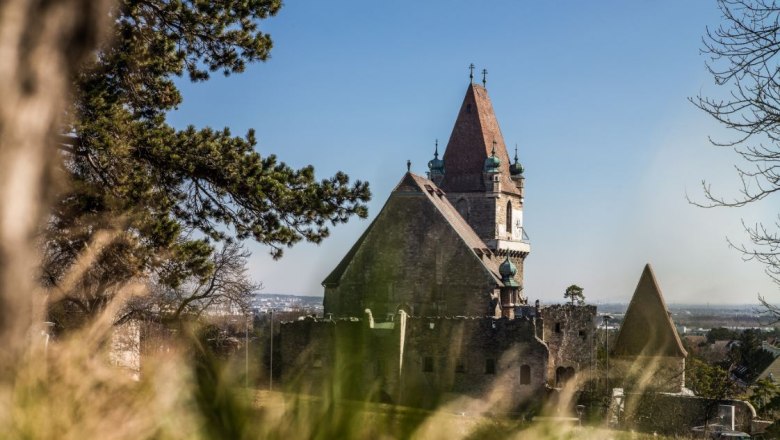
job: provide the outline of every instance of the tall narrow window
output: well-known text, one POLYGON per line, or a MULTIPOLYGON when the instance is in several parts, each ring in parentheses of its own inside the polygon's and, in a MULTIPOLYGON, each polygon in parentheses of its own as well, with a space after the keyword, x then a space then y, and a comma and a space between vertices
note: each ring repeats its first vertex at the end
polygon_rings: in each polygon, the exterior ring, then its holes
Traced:
POLYGON ((531 379, 530 366, 528 365, 522 365, 520 371, 520 384, 523 385, 527 385, 531 383, 531 379))
POLYGON ((506 212, 506 232, 510 233, 511 235, 512 229, 512 206, 511 201, 507 201, 506 212))

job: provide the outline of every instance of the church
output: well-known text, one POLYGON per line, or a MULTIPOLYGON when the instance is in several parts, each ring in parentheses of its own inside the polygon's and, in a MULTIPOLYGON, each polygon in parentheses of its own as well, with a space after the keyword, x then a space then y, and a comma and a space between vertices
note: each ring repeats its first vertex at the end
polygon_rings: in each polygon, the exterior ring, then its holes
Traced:
MULTIPOLYGON (((575 376, 593 375, 597 307, 590 305, 541 305, 537 299, 531 305, 523 286, 524 264, 532 249, 523 224, 525 178, 516 149, 511 160, 484 82, 476 85, 471 78, 441 160, 436 145, 426 178, 406 170, 380 212, 324 281, 324 316, 282 324, 280 337, 281 381, 299 392, 330 395, 337 398, 364 399, 422 407, 434 407, 461 397, 486 402, 497 411, 513 412, 537 403, 552 390, 560 389, 575 376)), ((662 302, 649 313, 663 315, 664 338, 679 339, 662 302)), ((625 355, 653 356, 645 351, 636 352, 633 347, 642 345, 641 337, 622 336, 623 346, 632 345, 625 355)), ((669 350, 669 367, 684 367, 685 351, 669 350)), ((678 380, 671 388, 683 386, 678 380)))

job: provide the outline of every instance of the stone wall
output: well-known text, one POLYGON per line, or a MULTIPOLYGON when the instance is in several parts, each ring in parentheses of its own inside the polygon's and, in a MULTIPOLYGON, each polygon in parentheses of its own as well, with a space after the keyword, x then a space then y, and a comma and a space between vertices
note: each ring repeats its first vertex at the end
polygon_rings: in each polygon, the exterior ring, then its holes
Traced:
POLYGON ((724 424, 718 417, 718 409, 720 405, 733 405, 735 409, 735 430, 751 433, 751 423, 756 415, 755 410, 748 402, 737 400, 719 400, 696 397, 656 393, 626 394, 624 410, 620 417, 622 428, 669 435, 690 435, 692 427, 701 426, 708 424, 724 424))
POLYGON ((563 381, 573 374, 590 373, 595 354, 595 328, 596 306, 563 304, 546 306, 541 309, 541 315, 543 319, 543 339, 548 346, 551 354, 548 370, 550 385, 556 387, 561 386, 563 381))
POLYGON ((645 356, 615 356, 610 358, 610 371, 611 383, 616 387, 621 387, 627 390, 680 393, 685 385, 685 358, 679 357, 645 356))
POLYGON ((464 395, 479 399, 496 411, 511 411, 540 399, 544 389, 549 352, 547 346, 535 336, 535 324, 532 319, 448 318, 408 318, 406 325, 403 359, 401 402, 408 405, 427 407, 436 406, 453 397, 464 395))
POLYGON ((484 192, 475 192, 471 193, 463 193, 447 194, 447 198, 480 238, 484 241, 495 238, 497 227, 497 215, 496 198, 488 197, 484 192))
POLYGON ((274 361, 280 363, 281 381, 284 388, 299 393, 331 396, 337 399, 367 399, 366 393, 375 385, 376 373, 375 369, 377 354, 384 350, 375 344, 371 333, 366 328, 367 323, 357 319, 341 319, 335 320, 315 319, 310 317, 302 320, 284 323, 280 327, 280 340, 279 358, 274 361))
MULTIPOLYGON (((487 241, 498 239, 503 240, 513 240, 518 241, 522 239, 521 232, 512 225, 512 233, 506 232, 506 206, 509 200, 513 206, 513 223, 522 220, 523 213, 520 198, 515 195, 501 193, 494 197, 489 197, 487 193, 472 192, 470 193, 461 193, 447 194, 447 198, 482 240, 487 241)), ((512 255, 511 259, 518 271, 515 277, 516 281, 522 285, 523 281, 525 255, 519 256, 512 255)))
POLYGON ((411 406, 430 408, 436 407, 458 396, 467 396, 484 401, 494 411, 511 411, 538 402, 543 393, 547 379, 548 348, 536 335, 535 320, 527 318, 519 319, 412 317, 400 312, 393 322, 378 323, 368 319, 321 320, 310 318, 281 325, 280 358, 284 387, 291 391, 315 394, 329 394, 335 397, 398 403, 411 406))

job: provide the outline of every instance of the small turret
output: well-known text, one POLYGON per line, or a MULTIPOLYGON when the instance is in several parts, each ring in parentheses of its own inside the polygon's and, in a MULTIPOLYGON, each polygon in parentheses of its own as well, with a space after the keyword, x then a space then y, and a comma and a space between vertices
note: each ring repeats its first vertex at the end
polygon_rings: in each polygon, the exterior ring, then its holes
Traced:
POLYGON ((524 170, 523 166, 519 163, 518 159, 517 148, 516 144, 515 149, 514 163, 509 166, 510 174, 513 179, 517 177, 522 177, 524 170))
POLYGON ((517 268, 511 261, 508 255, 498 268, 504 285, 500 290, 501 315, 510 319, 515 318, 515 307, 523 304, 524 300, 520 293, 520 286, 514 278, 517 273, 517 268))
POLYGON ((427 177, 437 185, 440 184, 445 172, 444 161, 438 158, 439 155, 438 150, 438 138, 435 144, 435 148, 434 159, 428 162, 429 171, 427 177))
POLYGON ((514 278, 517 272, 517 268, 511 261, 507 255, 504 261, 499 267, 499 272, 502 278, 502 282, 503 282, 505 286, 518 287, 519 285, 514 278))
POLYGON ((492 197, 498 197, 498 195, 501 191, 501 162, 496 153, 496 142, 494 139, 493 143, 491 155, 486 158, 484 162, 483 173, 483 179, 485 187, 485 192, 492 193, 492 197))
POLYGON ((509 169, 510 173, 510 177, 515 186, 519 192, 521 205, 524 200, 524 177, 523 175, 524 169, 518 160, 517 145, 515 145, 515 150, 514 163, 510 165, 509 169))
POLYGON ((500 159, 496 155, 495 147, 497 142, 493 141, 493 146, 492 151, 490 156, 485 159, 484 166, 484 172, 488 174, 496 174, 500 172, 500 159))

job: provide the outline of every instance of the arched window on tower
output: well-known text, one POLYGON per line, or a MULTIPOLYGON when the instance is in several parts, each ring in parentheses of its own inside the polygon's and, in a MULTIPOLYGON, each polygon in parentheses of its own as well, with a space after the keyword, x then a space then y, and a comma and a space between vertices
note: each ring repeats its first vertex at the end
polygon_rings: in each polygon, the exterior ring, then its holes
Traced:
POLYGON ((506 232, 510 233, 511 235, 512 229, 512 206, 511 201, 507 201, 506 212, 506 232))

